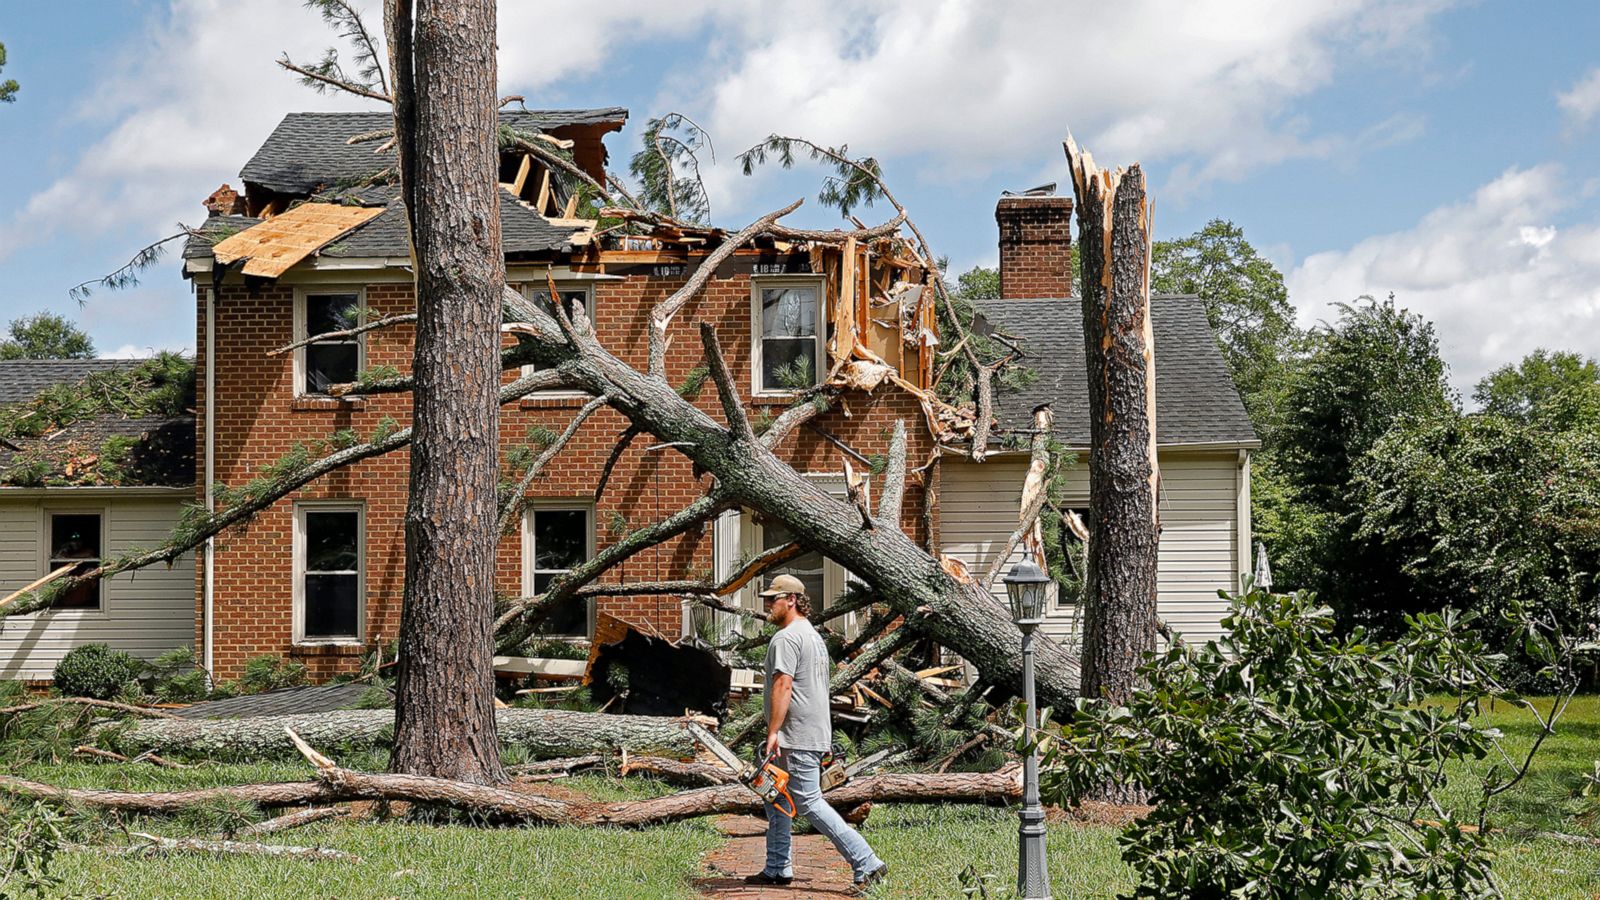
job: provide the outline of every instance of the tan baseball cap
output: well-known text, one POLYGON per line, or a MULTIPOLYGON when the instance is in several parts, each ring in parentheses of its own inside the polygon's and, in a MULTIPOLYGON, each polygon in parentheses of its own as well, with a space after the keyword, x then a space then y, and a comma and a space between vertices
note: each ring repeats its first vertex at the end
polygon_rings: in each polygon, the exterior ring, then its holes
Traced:
POLYGON ((760 596, 766 597, 792 593, 799 594, 805 594, 805 585, 799 578, 786 574, 781 574, 770 579, 767 589, 760 592, 760 596))

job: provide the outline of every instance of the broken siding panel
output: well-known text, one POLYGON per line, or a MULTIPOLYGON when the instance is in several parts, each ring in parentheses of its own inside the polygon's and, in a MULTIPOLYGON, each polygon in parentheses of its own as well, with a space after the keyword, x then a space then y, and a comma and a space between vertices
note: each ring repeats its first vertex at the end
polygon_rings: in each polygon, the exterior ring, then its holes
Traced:
MULTIPOLYGON (((48 680, 58 660, 74 647, 99 641, 147 660, 176 647, 194 643, 194 562, 188 553, 169 567, 159 565, 113 577, 103 587, 103 609, 99 612, 46 613, 0 620, 0 678, 48 680)), ((90 501, 63 494, 61 498, 0 499, 0 597, 22 587, 41 575, 43 510, 77 507, 104 510, 108 559, 133 549, 159 546, 180 518, 183 499, 103 496, 90 501)))
MULTIPOLYGON (((1203 641, 1219 637, 1227 603, 1215 594, 1218 589, 1232 589, 1236 579, 1236 453, 1163 452, 1159 455, 1164 488, 1161 506, 1163 530, 1158 551, 1158 611, 1162 618, 1190 640, 1203 641)), ((1014 528, 1028 461, 1020 456, 996 459, 980 464, 947 456, 943 462, 940 504, 943 551, 964 561, 978 575, 986 571, 1014 528)), ((1081 456, 1066 476, 1065 505, 1070 508, 1088 507, 1088 468, 1081 456)), ((1076 624, 1070 608, 1055 609, 1042 629, 1057 640, 1066 638, 1076 624)), ((998 580, 990 591, 1005 603, 1004 584, 998 580)), ((1005 564, 1007 568, 1024 558, 1020 547, 1005 564)))

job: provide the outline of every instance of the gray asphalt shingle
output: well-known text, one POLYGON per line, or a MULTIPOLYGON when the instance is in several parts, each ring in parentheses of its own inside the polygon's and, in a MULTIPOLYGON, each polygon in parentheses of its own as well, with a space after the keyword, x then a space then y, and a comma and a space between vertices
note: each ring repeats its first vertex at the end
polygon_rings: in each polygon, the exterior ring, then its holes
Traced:
POLYGON ((23 359, 19 360, 0 360, 0 404, 30 401, 46 388, 60 384, 74 384, 91 374, 138 366, 143 360, 131 359, 54 359, 38 360, 23 359))
MULTIPOLYGON (((1167 295, 1152 298, 1152 326, 1155 344, 1157 444, 1252 443, 1258 441, 1210 328, 1203 302, 1193 295, 1167 295)), ((1089 442, 1089 410, 1080 300, 1068 299, 983 300, 975 304, 983 316, 1005 334, 1016 337, 1026 356, 1019 363, 1037 372, 1037 378, 1022 389, 996 392, 996 419, 1002 426, 1022 430, 1030 428, 1032 409, 1047 402, 1052 406, 1057 437, 1070 447, 1086 447, 1089 442)))
MULTIPOLYGON (((333 186, 367 177, 393 165, 393 153, 375 154, 384 141, 347 144, 350 137, 393 127, 393 118, 390 112, 304 112, 287 114, 240 172, 242 180, 287 194, 308 194, 323 186, 333 186)), ((541 132, 567 125, 595 125, 625 122, 627 109, 614 107, 589 110, 501 110, 500 122, 524 131, 541 132)))

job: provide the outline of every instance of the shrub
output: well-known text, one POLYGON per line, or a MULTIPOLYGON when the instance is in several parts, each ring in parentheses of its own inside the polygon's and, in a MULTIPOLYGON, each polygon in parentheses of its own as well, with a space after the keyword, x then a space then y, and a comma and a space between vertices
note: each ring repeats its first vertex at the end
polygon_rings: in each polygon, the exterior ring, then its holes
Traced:
POLYGON ((1112 780, 1146 790, 1155 809, 1123 832, 1123 857, 1139 874, 1136 897, 1474 897, 1494 895, 1482 832, 1459 826, 1435 796, 1447 762, 1482 759, 1495 750, 1498 732, 1474 725, 1477 702, 1495 690, 1489 674, 1494 660, 1454 614, 1411 616, 1405 636, 1392 643, 1373 642, 1359 628, 1347 637, 1336 636, 1332 612, 1306 595, 1275 595, 1257 589, 1235 598, 1222 644, 1176 645, 1142 667, 1146 683, 1126 708, 1081 699, 1075 720, 1045 742, 1045 794, 1056 802, 1077 798, 1112 780), (1426 701, 1430 693, 1461 698, 1443 705, 1426 701))
POLYGON ((135 683, 145 666, 126 652, 113 650, 103 643, 94 643, 77 647, 66 654, 55 667, 53 675, 56 688, 64 695, 109 700, 121 694, 128 685, 135 683))

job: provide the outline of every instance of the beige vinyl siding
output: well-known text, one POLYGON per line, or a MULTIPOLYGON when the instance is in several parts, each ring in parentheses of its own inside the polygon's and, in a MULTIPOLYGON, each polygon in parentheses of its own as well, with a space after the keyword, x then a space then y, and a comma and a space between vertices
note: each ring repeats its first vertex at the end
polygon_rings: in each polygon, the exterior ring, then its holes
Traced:
MULTIPOLYGON (((0 619, 0 679, 49 680, 56 663, 68 650, 86 643, 105 643, 147 660, 176 647, 193 644, 195 629, 195 570, 192 554, 184 555, 169 568, 160 564, 111 578, 102 588, 102 610, 66 610, 0 619)), ((69 488, 58 496, 17 498, 0 497, 0 597, 26 585, 45 572, 45 511, 101 511, 104 518, 105 558, 114 558, 132 549, 156 547, 163 543, 180 516, 184 497, 120 497, 111 492, 90 497, 75 496, 69 488)))
MULTIPOLYGON (((1166 622, 1190 639, 1203 641, 1218 636, 1227 605, 1215 592, 1236 587, 1239 569, 1236 533, 1238 526, 1238 452, 1161 451, 1163 528, 1158 559, 1158 611, 1166 622)), ((948 457, 942 464, 941 537, 944 552, 963 560, 981 578, 1015 527, 1027 462, 1023 457, 1002 457, 980 464, 948 457)), ((1081 456, 1067 475, 1065 502, 1069 507, 1088 508, 1088 475, 1086 462, 1081 456)), ((1059 640, 1067 640, 1077 623, 1071 607, 1054 608, 1043 630, 1059 640)), ((1004 603, 1004 585, 997 579, 991 590, 1004 603)), ((1020 549, 1006 563, 1006 569, 1022 558, 1020 549)))

